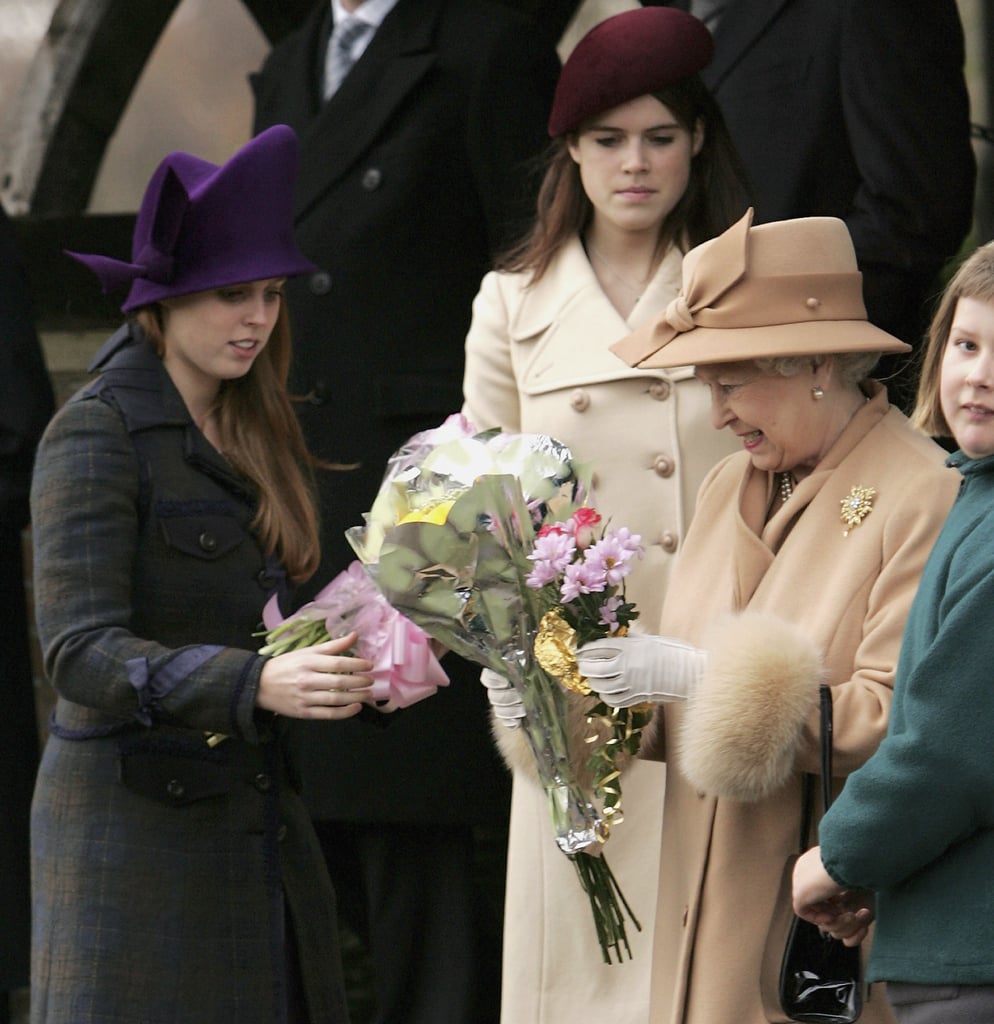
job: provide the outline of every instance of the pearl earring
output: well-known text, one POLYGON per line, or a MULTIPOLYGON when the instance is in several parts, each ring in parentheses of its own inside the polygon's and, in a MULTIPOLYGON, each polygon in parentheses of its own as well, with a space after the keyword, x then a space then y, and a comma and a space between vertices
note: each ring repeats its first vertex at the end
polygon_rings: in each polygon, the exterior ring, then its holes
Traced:
POLYGON ((822 399, 825 395, 825 391, 821 387, 816 385, 817 386, 812 387, 811 392, 814 400, 817 401, 822 399))

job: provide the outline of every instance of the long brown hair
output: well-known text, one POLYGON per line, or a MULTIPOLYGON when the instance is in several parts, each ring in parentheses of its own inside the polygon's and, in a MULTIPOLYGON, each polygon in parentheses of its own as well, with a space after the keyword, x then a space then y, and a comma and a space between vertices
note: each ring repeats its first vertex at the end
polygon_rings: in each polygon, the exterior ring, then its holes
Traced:
POLYGON ((930 325, 927 345, 922 362, 916 404, 910 420, 913 425, 935 437, 952 437, 952 432, 942 411, 940 398, 941 368, 959 298, 971 298, 994 304, 994 241, 976 249, 957 269, 942 295, 930 325))
MULTIPOLYGON (((239 472, 254 484, 258 494, 258 508, 252 523, 266 553, 278 555, 292 581, 303 581, 312 575, 319 562, 319 528, 311 470, 315 463, 308 451, 287 390, 291 353, 289 321, 284 297, 270 338, 245 376, 221 382, 214 411, 225 456, 239 472)), ((161 359, 164 352, 161 306, 155 305, 136 310, 134 317, 161 359)))
MULTIPOLYGON (((693 158, 688 186, 680 200, 660 226, 659 249, 664 250, 674 243, 685 251, 723 232, 742 216, 750 202, 746 171, 734 147, 718 105, 699 77, 694 75, 652 94, 672 112, 680 126, 692 134, 699 125, 705 136, 700 150, 693 158)), ((568 151, 568 142, 574 135, 555 138, 546 156, 546 169, 538 196, 536 221, 524 238, 496 261, 497 269, 512 272, 531 271, 533 283, 544 275, 557 252, 570 238, 582 234, 592 219, 593 207, 583 188, 579 170, 568 151)))

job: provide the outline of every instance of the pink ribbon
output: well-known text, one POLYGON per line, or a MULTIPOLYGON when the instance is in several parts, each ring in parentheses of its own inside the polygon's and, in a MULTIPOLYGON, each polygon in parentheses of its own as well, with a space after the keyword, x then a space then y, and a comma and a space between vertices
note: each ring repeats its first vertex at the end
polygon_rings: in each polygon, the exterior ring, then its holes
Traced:
POLYGON ((356 560, 322 589, 312 601, 284 620, 274 594, 263 609, 263 622, 268 632, 285 621, 313 622, 323 618, 329 638, 339 637, 355 630, 358 635, 354 654, 374 663, 372 694, 380 711, 388 711, 406 707, 434 694, 439 686, 448 686, 449 680, 431 646, 430 639, 425 632, 390 605, 356 560))
POLYGON ((430 645, 429 638, 420 628, 395 611, 394 616, 376 638, 365 639, 357 618, 356 627, 360 632, 358 654, 375 662, 371 674, 375 681, 372 688, 373 698, 378 701, 386 701, 394 707, 404 708, 434 694, 439 686, 447 686, 449 681, 430 645), (368 650, 375 642, 376 648, 372 653, 368 650))

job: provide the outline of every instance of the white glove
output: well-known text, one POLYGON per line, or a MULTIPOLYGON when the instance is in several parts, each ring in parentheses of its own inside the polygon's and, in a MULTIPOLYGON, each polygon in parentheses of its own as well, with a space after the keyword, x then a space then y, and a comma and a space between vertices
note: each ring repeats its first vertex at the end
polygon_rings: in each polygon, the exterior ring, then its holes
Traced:
POLYGON ((684 700, 693 692, 707 663, 707 652, 673 638, 644 634, 633 634, 628 636, 607 638, 587 643, 577 651, 578 668, 589 684, 601 697, 604 702, 614 707, 629 707, 642 703, 657 703, 684 700))
POLYGON ((488 698, 493 709, 494 714, 504 726, 510 729, 517 729, 526 715, 525 709, 521 696, 509 680, 487 668, 482 668, 481 681, 487 689, 488 698))

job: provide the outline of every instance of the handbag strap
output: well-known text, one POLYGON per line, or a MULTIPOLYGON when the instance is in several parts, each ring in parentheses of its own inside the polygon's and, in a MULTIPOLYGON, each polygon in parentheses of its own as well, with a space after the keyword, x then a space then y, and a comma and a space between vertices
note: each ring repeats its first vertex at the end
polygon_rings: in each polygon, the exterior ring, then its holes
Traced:
POLYGON ((832 798, 833 742, 833 701, 831 688, 823 683, 820 687, 820 741, 822 793, 822 808, 824 814, 831 807, 832 798))
MULTIPOLYGON (((830 807, 832 800, 831 794, 833 733, 833 707, 831 687, 821 684, 819 690, 820 716, 820 764, 822 805, 823 813, 830 807)), ((805 772, 802 776, 802 795, 799 852, 803 853, 808 848, 813 810, 815 783, 815 775, 805 772)))

